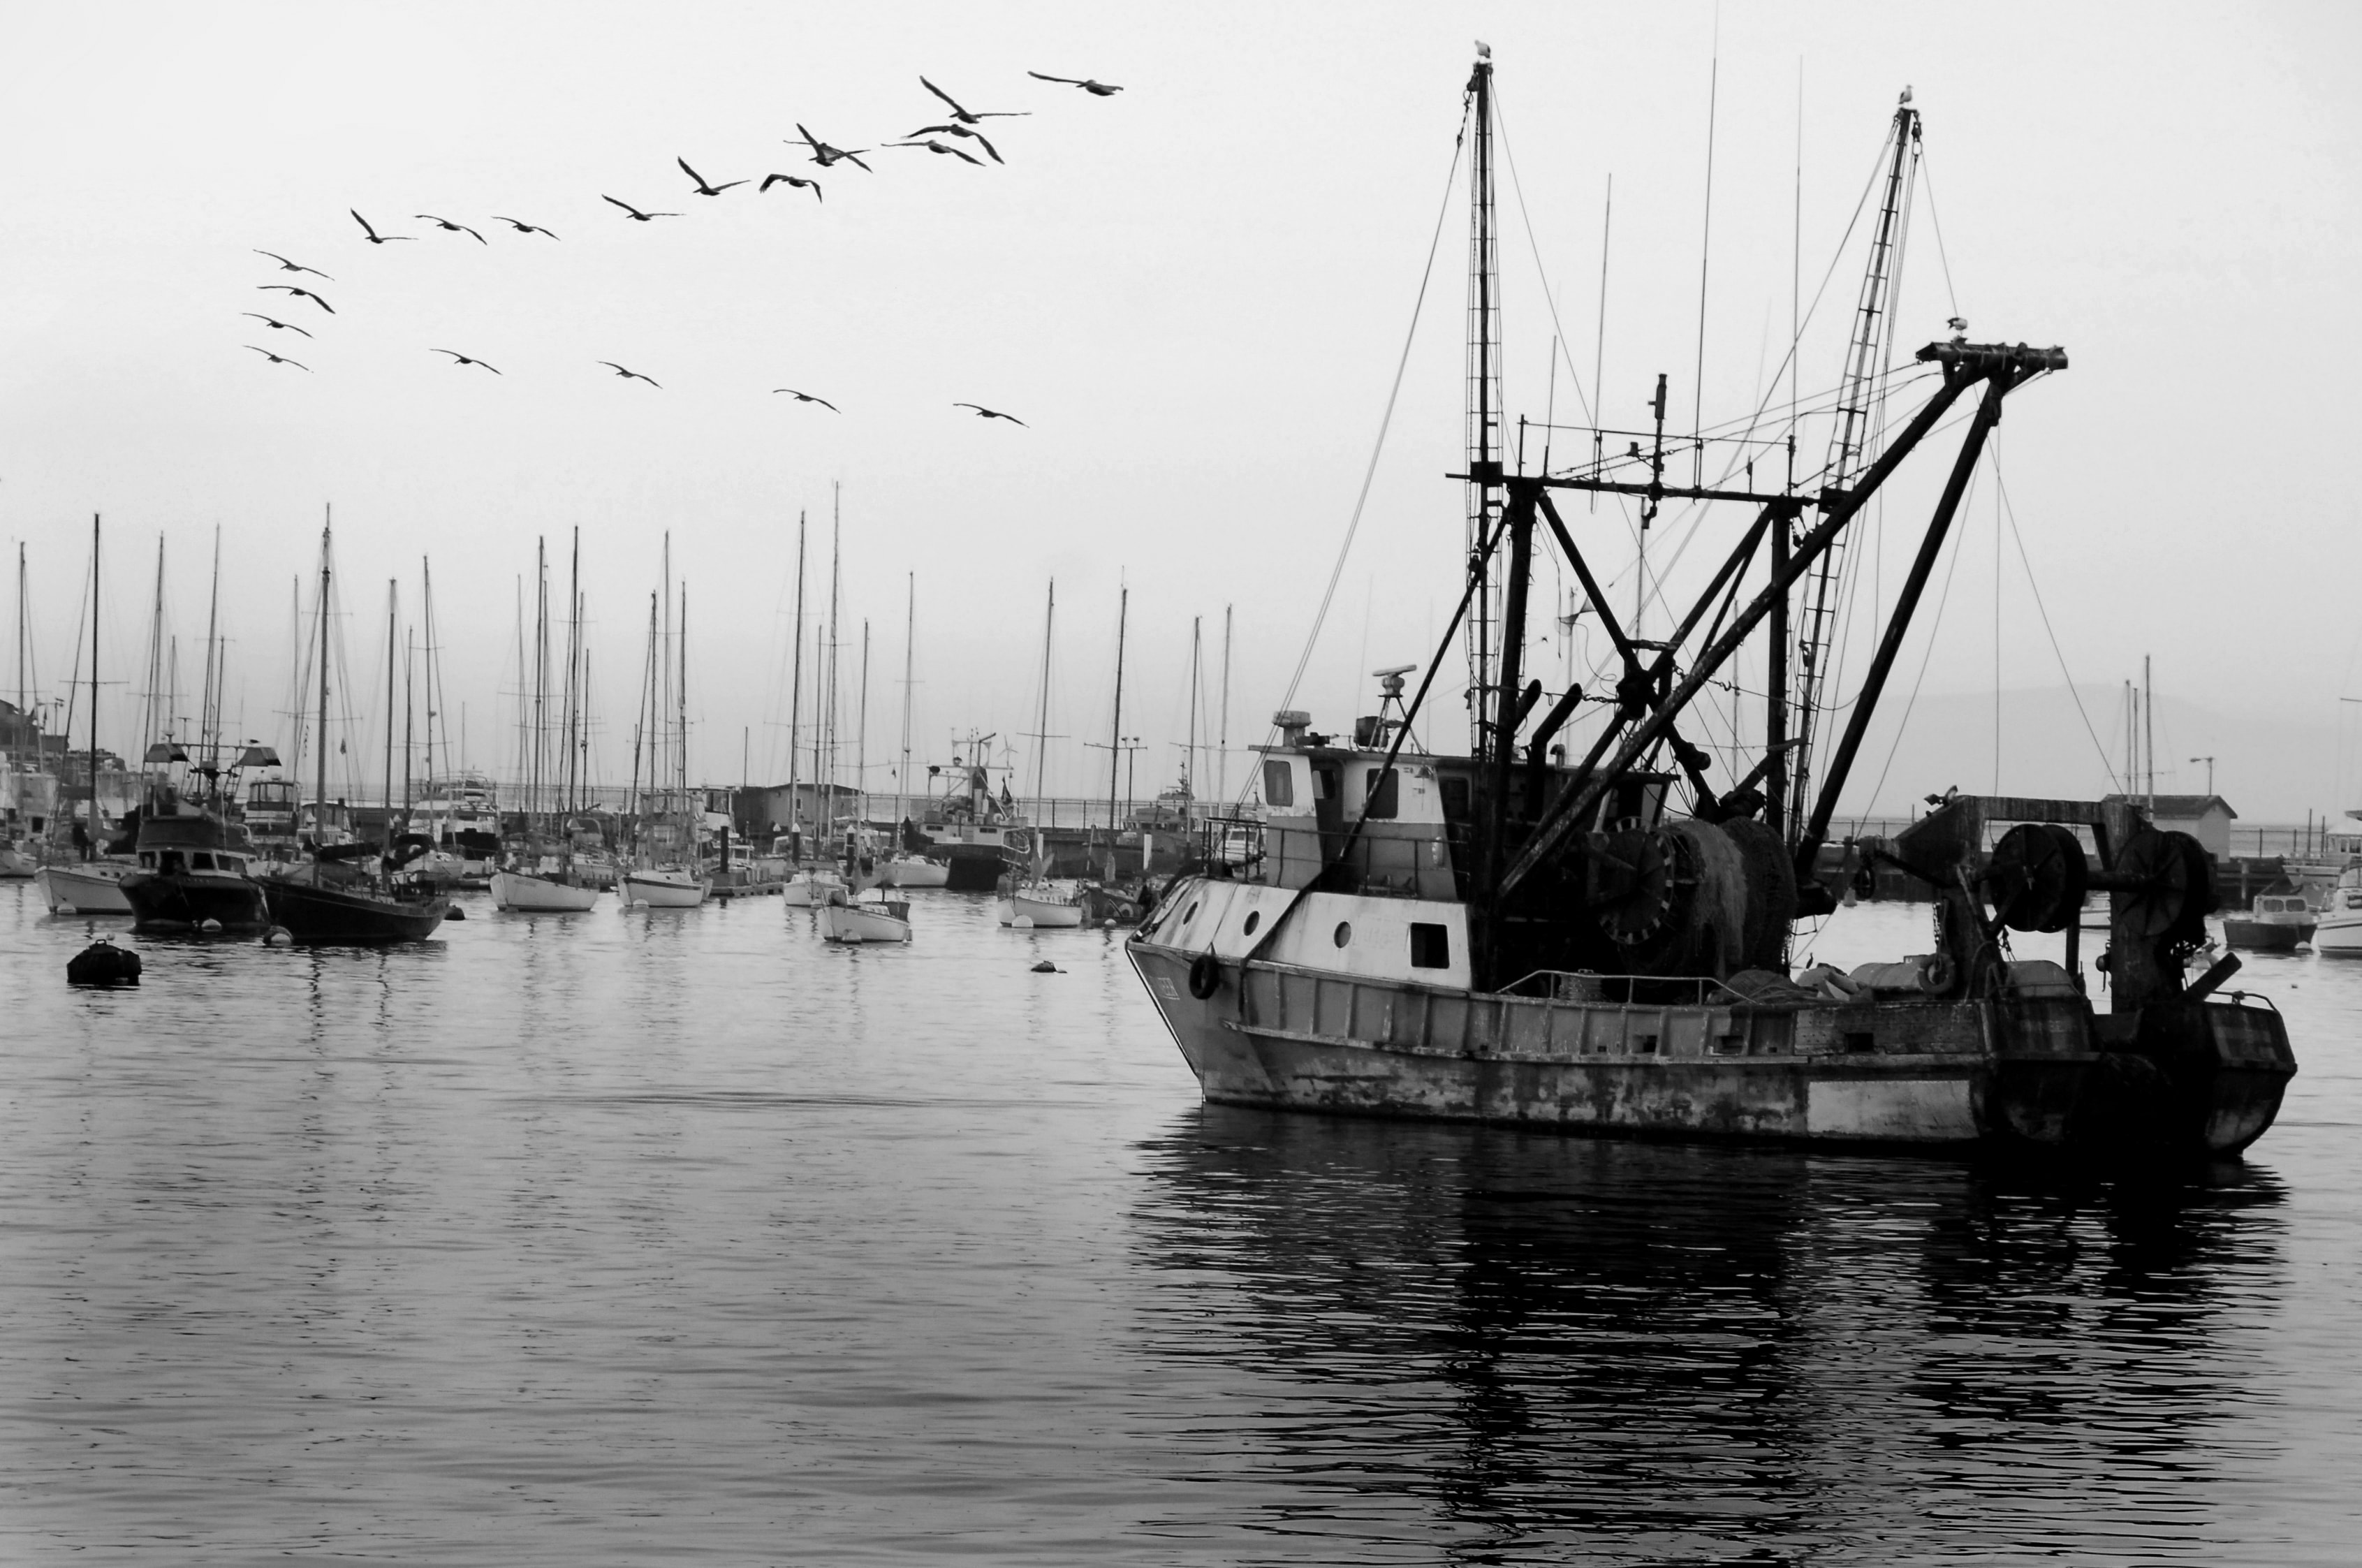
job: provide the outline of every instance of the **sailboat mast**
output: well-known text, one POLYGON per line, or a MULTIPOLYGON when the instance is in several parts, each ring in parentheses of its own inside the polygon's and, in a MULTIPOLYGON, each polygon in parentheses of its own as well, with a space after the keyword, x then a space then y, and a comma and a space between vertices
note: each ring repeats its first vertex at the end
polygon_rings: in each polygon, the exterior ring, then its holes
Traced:
POLYGON ((826 624, 826 652, 822 666, 826 686, 825 701, 821 704, 822 732, 827 748, 824 765, 816 760, 816 769, 821 775, 824 795, 823 834, 833 834, 836 778, 839 759, 838 700, 839 624, 841 577, 841 515, 838 488, 833 485, 832 561, 828 614, 826 624))
POLYGON ((1226 604, 1225 611, 1217 760, 1218 779, 1215 795, 1218 800, 1227 800, 1227 724, 1231 683, 1231 663, 1233 606, 1226 604))
POLYGON ((901 766, 897 778, 897 823, 907 813, 902 799, 910 782, 911 733, 913 690, 912 684, 915 634, 915 572, 906 574, 906 657, 900 744, 901 766))
POLYGON ((425 666, 425 781, 431 783, 435 776, 435 723, 439 711, 436 659, 435 631, 430 565, 426 558, 422 557, 422 616, 425 666))
POLYGON ((856 742, 855 814, 858 821, 866 821, 866 727, 869 677, 870 626, 866 616, 863 621, 863 636, 856 742))
POLYGON ((89 775, 90 797, 88 834, 93 853, 100 848, 98 710, 99 693, 100 548, 100 513, 94 513, 91 587, 91 615, 90 765, 89 775))
POLYGON ((414 723, 415 712, 416 629, 406 631, 403 661, 403 801, 404 817, 406 822, 413 809, 413 763, 416 754, 414 723))
POLYGON ((205 646, 204 674, 201 699, 199 740, 204 766, 218 767, 219 738, 218 734, 220 693, 216 678, 216 662, 218 656, 218 603, 220 530, 216 525, 205 646))
POLYGON ((328 649, 328 610, 331 583, 330 548, 333 511, 324 511, 323 547, 317 618, 319 623, 318 653, 319 665, 318 702, 316 725, 317 751, 314 841, 315 856, 325 841, 326 751, 325 743, 329 690, 328 649))
POLYGON ((1034 795, 1037 804, 1044 797, 1044 786, 1047 733, 1046 726, 1052 669, 1052 641, 1054 619, 1054 577, 1049 582, 1045 620, 1044 648, 1037 717, 1036 742, 1036 773, 1034 795))
POLYGON ((386 674, 385 752, 384 756, 383 791, 385 809, 383 827, 385 847, 391 848, 393 836, 393 802, 392 757, 394 743, 395 661, 397 650, 398 606, 398 580, 389 579, 388 627, 386 674))
MULTIPOLYGON (((1117 796, 1120 765, 1122 760, 1121 710, 1126 628, 1128 621, 1128 586, 1120 590, 1119 633, 1110 746, 1109 843, 1111 855, 1116 844, 1118 832, 1117 796)), ((1143 872, 1145 863, 1143 848, 1143 872)))
POLYGON ((528 812, 547 810, 544 795, 546 780, 546 710, 547 696, 547 572, 545 539, 536 537, 536 607, 532 752, 528 812))
POLYGON ((800 716, 804 637, 804 592, 807 514, 800 509, 798 528, 794 635, 794 648, 791 659, 791 687, 789 740, 789 799, 790 829, 796 828, 799 816, 799 797, 800 716))
MULTIPOLYGON (((679 647, 676 668, 678 676, 676 740, 678 758, 677 781, 681 799, 680 809, 685 825, 690 820, 687 768, 688 744, 686 712, 686 690, 687 680, 686 652, 688 620, 687 591, 685 581, 680 590, 679 647)), ((694 840, 689 845, 690 856, 694 858, 694 840)))
POLYGON ((1193 616, 1189 715, 1186 753, 1184 788, 1185 799, 1193 803, 1196 798, 1195 786, 1198 780, 1198 710, 1201 689, 1202 617, 1193 616))

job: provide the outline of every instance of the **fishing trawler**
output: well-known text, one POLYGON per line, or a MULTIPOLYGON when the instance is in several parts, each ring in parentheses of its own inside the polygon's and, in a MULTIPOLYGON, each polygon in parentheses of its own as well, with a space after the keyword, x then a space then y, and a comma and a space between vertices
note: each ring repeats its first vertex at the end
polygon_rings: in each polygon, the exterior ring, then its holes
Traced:
POLYGON ((994 736, 970 736, 971 763, 955 756, 948 773, 934 765, 928 767, 931 782, 944 785, 941 793, 931 792, 914 828, 924 842, 923 856, 945 867, 943 887, 960 891, 993 891, 1002 874, 1010 833, 1027 827, 1005 783, 998 798, 993 792, 982 748, 994 736))
POLYGON ((1789 970, 1794 923, 1833 912, 1831 892, 1810 876, 1874 711, 2004 399, 2069 364, 2065 350, 1950 337, 1917 350, 1917 406, 1877 439, 1895 241, 1920 135, 1906 96, 1889 129, 1885 190, 1823 469, 1763 486, 1752 449, 1709 465, 1710 436, 1667 436, 1662 377, 1651 431, 1584 430, 1573 466, 1531 465, 1502 444, 1492 189, 1491 61, 1480 58, 1466 90, 1473 240, 1463 592, 1414 697, 1401 701, 1403 669, 1348 738, 1316 733, 1306 712, 1282 712, 1261 764, 1262 821, 1211 825, 1201 868, 1175 878, 1126 951, 1209 1100, 1309 1110, 1473 1120, 1593 1132, 2199 1155, 2234 1154, 2270 1127, 2295 1062, 2281 1015, 2260 997, 2222 989, 2235 955, 2191 977, 2215 898, 2209 857, 2188 834, 2157 830, 2134 803, 1947 795, 1905 832, 1853 847, 1925 886, 1937 909, 1932 950, 1860 968, 1789 970), (1572 491, 1637 507, 1642 530, 1665 502, 1743 507, 1749 519, 1662 638, 1643 639, 1617 615, 1554 497, 1572 491), (1957 409, 1960 446, 1857 690, 1825 687, 1849 525, 1957 409), (1606 672, 1555 695, 1527 661, 1535 583, 1554 547, 1614 656, 1606 672), (1413 725, 1465 625, 1474 744, 1462 756, 1418 743, 1413 725), (1760 745, 1717 758, 1692 740, 1724 706, 1717 680, 1759 704, 1760 745), (2094 1008, 2080 954, 2082 907, 2093 891, 2107 895, 2106 1010, 2094 1008), (2010 933, 2059 933, 2064 962, 2014 959, 2010 933), (1817 722, 1843 717, 1843 733, 1823 755, 1817 722))
MULTIPOLYGON (((229 820, 226 799, 217 793, 191 797, 169 778, 150 781, 143 801, 136 839, 137 866, 124 874, 118 886, 134 916, 134 931, 246 933, 264 930, 271 922, 261 889, 249 875, 251 846, 242 827, 229 820)), ((187 760, 175 746, 171 761, 187 760)))

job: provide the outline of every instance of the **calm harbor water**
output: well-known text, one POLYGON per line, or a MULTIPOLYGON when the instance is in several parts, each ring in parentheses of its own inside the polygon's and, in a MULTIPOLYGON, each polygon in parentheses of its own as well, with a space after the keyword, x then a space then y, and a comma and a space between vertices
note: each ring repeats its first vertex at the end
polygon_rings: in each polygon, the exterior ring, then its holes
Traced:
MULTIPOLYGON (((563 919, 496 916, 480 897, 432 944, 387 953, 146 942, 140 989, 72 992, 61 971, 98 922, 50 920, 27 884, 0 884, 6 1075, 0 1078, 0 1562, 246 1563, 283 1557, 411 1563, 1307 1562, 2351 1562, 2362 1520, 2362 965, 2257 957, 2243 978, 2289 1012, 2302 1067, 2279 1124, 2246 1164, 2172 1189, 2094 1186, 1959 1161, 1573 1140, 1483 1129, 1329 1121, 1207 1108, 1108 933, 1001 932, 982 899, 921 894, 911 949, 832 951, 778 901, 563 919)), ((1817 944, 1841 963, 1923 948, 1924 910, 1846 911, 1817 944)))

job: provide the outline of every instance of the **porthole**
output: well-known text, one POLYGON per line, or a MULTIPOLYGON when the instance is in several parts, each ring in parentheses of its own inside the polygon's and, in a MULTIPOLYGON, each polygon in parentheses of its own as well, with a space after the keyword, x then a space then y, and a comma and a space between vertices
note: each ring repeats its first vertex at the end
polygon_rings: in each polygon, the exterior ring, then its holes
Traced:
POLYGON ((1192 920, 1198 908, 1198 902, 1194 900, 1185 907, 1182 917, 1182 922, 1185 926, 1192 920))
POLYGON ((1340 922, 1335 928, 1333 938, 1335 945, 1340 948, 1347 947, 1352 938, 1352 925, 1346 922, 1340 922))
POLYGON ((1242 925, 1242 933, 1252 935, 1260 924, 1260 911, 1253 911, 1248 913, 1242 925))

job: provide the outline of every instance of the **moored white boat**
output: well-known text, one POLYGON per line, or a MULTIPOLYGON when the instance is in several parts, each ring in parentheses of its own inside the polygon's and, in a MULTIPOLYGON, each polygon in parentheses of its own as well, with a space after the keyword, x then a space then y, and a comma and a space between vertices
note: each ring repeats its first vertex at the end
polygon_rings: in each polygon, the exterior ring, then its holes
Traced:
POLYGON ((2317 955, 2339 957, 2362 957, 2362 867, 2351 867, 2341 873, 2319 915, 2310 942, 2317 955))
POLYGON ((834 899, 819 905, 819 922, 822 937, 829 941, 846 944, 908 943, 912 935, 906 901, 866 898, 855 900, 834 899))
POLYGON ((492 874, 490 884, 496 908, 508 912, 582 912, 595 907, 600 889, 581 886, 553 877, 501 868, 492 874))
POLYGON ((815 908, 824 906, 832 892, 843 889, 844 880, 833 871, 815 869, 799 873, 788 880, 782 891, 783 901, 789 908, 815 908))
POLYGON ((133 911, 120 887, 121 877, 132 867, 124 863, 105 860, 48 866, 37 871, 34 880, 51 914, 130 915, 133 911))
POLYGON ((617 885, 625 908, 636 902, 654 908, 694 908, 705 902, 710 887, 703 878, 685 869, 675 867, 635 868, 623 873, 617 885))
POLYGON ((997 911, 999 923, 1004 926, 1026 925, 1035 929, 1069 929, 1081 927, 1085 912, 1081 905, 1070 899, 1052 895, 1044 889, 1007 893, 998 901, 997 911))
POLYGON ((907 889, 941 888, 946 886, 950 876, 949 865, 916 855, 903 854, 890 857, 881 864, 880 870, 886 886, 907 889))

